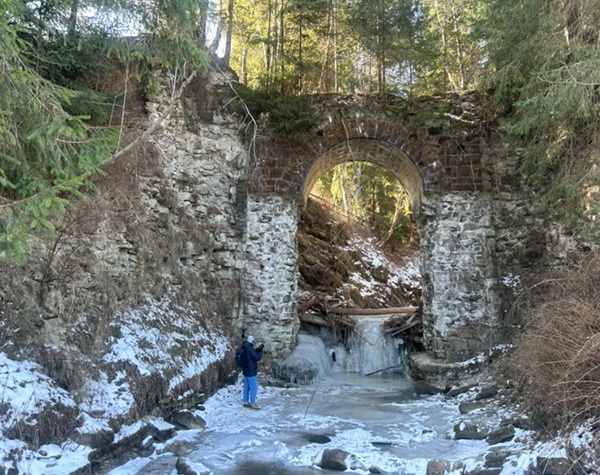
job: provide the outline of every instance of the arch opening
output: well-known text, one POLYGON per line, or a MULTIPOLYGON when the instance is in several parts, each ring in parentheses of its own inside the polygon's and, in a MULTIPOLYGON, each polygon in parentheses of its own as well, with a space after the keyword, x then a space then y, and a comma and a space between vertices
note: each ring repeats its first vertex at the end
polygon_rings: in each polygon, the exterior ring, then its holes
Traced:
POLYGON ((363 161, 370 162, 380 166, 394 175, 402 185, 408 195, 411 209, 415 217, 419 215, 421 201, 423 193, 423 180, 420 171, 411 158, 398 147, 375 139, 353 139, 338 144, 324 151, 312 165, 305 176, 302 191, 303 200, 306 204, 311 191, 319 179, 335 166, 348 162, 363 161))
MULTIPOLYGON (((423 183, 419 169, 408 156, 394 146, 373 139, 357 139, 336 145, 323 153, 308 171, 302 191, 305 205, 301 211, 297 236, 300 277, 298 301, 300 313, 325 314, 334 307, 352 307, 356 310, 365 309, 418 308, 421 300, 420 255, 417 228, 414 212, 418 210, 421 202, 423 183), (335 189, 335 179, 346 180, 335 189), (400 204, 402 209, 400 221, 396 219, 400 204), (380 225, 385 217, 385 226, 380 225)), ((418 325, 400 336, 411 351, 422 351, 422 327, 418 325)), ((325 340, 331 339, 330 344, 340 344, 337 340, 344 332, 337 334, 334 330, 325 340)), ((303 322, 310 333, 314 321, 308 316, 303 322)), ((390 316, 377 320, 377 329, 388 322, 390 316)), ((401 357, 404 347, 394 356, 401 357)), ((340 343, 353 345, 351 340, 340 343)), ((362 367, 358 371, 369 370, 362 367)))

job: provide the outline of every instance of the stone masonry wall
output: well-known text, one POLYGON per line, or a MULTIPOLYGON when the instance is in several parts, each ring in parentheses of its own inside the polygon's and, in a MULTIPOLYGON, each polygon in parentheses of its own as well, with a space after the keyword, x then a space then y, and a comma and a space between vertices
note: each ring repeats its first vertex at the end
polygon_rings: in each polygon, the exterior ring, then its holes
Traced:
MULTIPOLYGON (((186 247, 187 253, 179 259, 179 265, 188 269, 194 269, 205 276, 206 288, 201 290, 209 293, 217 291, 219 287, 230 288, 238 286, 243 262, 238 259, 244 229, 243 214, 239 214, 238 191, 238 182, 243 181, 247 158, 247 149, 239 135, 239 122, 230 116, 220 115, 218 110, 207 112, 201 117, 196 116, 197 99, 191 100, 184 98, 157 130, 151 139, 164 161, 164 177, 145 177, 146 207, 159 214, 183 215, 197 223, 200 234, 190 236, 186 247)), ((213 73, 199 78, 188 87, 199 95, 210 95, 210 90, 224 80, 213 73)), ((169 102, 168 89, 155 102, 147 105, 150 112, 150 122, 157 118, 169 102)))
POLYGON ((495 232, 493 228, 490 202, 486 194, 462 192, 430 195, 424 196, 421 212, 421 251, 423 287, 423 313, 426 347, 436 357, 450 362, 468 359, 496 344, 499 336, 498 319, 499 300, 497 290, 497 280, 492 256, 495 245, 495 232))
MULTIPOLYGON (((505 341, 509 341, 512 334, 521 330, 524 305, 528 299, 522 299, 522 293, 567 263, 570 258, 577 255, 600 252, 600 227, 596 216, 592 213, 585 212, 574 219, 560 209, 560 203, 549 206, 527 186, 527 177, 520 172, 521 165, 526 158, 526 148, 505 132, 502 119, 498 121, 497 127, 487 139, 482 155, 482 164, 485 188, 490 195, 495 242, 492 258, 496 269, 499 295, 500 337, 505 341)), ((592 163, 590 171, 595 170, 592 163)))
MULTIPOLYGON (((239 125, 233 118, 222 116, 206 93, 207 84, 195 87, 169 121, 164 123, 154 141, 167 161, 167 181, 150 178, 146 180, 148 203, 157 215, 169 212, 163 196, 165 185, 176 192, 176 199, 207 233, 210 252, 198 253, 190 242, 190 253, 181 260, 181 266, 201 265, 220 286, 239 287, 237 309, 229 316, 238 335, 251 333, 278 357, 286 356, 295 343, 299 324, 296 317, 297 251, 295 240, 298 218, 293 193, 260 194, 246 188, 248 151, 239 135, 239 125)), ((500 342, 504 331, 511 323, 508 319, 509 307, 521 284, 525 284, 538 272, 554 261, 564 243, 573 240, 567 231, 547 225, 549 219, 535 208, 521 188, 517 171, 523 152, 503 139, 503 131, 501 126, 481 143, 482 161, 482 191, 424 192, 419 221, 421 231, 424 318, 427 349, 436 357, 448 361, 464 360, 500 342)), ((283 153, 282 159, 287 163, 291 158, 283 153)), ((220 81, 213 77, 212 87, 220 81)))
POLYGON ((287 356, 295 344, 299 326, 296 310, 296 296, 298 277, 298 256, 296 237, 298 214, 296 205, 287 197, 275 195, 250 195, 248 199, 247 232, 244 245, 245 257, 244 287, 245 299, 245 320, 242 324, 246 334, 252 334, 260 342, 265 342, 266 350, 280 357, 287 356))
MULTIPOLYGON (((298 280, 296 234, 298 217, 295 203, 288 197, 277 195, 248 195, 246 187, 248 147, 239 133, 240 127, 238 119, 220 112, 219 104, 213 102, 224 79, 214 74, 194 82, 170 118, 158 130, 153 142, 166 160, 166 177, 151 179, 147 186, 155 188, 154 197, 158 192, 158 188, 173 190, 175 201, 199 224, 209 241, 202 246, 209 252, 194 253, 192 250, 181 265, 196 266, 206 274, 206 292, 218 293, 235 291, 231 314, 221 316, 229 321, 238 337, 252 334, 260 342, 264 342, 272 360, 265 358, 265 364, 278 362, 274 359, 288 355, 295 344, 299 325, 296 313, 296 289, 298 280)), ((154 115, 158 115, 168 100, 167 96, 159 98, 151 108, 154 115)), ((194 248, 194 237, 190 237, 189 250, 194 248)), ((150 199, 150 206, 162 207, 150 199)))

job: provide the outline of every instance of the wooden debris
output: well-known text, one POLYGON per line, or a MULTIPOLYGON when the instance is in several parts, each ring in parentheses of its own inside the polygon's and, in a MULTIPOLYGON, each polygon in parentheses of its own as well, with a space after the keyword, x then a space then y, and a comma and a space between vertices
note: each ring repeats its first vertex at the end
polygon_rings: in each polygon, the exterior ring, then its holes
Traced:
POLYGON ((299 318, 302 324, 321 326, 331 328, 334 340, 341 341, 346 344, 350 335, 354 333, 368 343, 371 343, 356 331, 354 319, 362 316, 387 315, 392 316, 384 322, 384 332, 392 336, 402 338, 410 343, 411 347, 415 349, 422 346, 422 322, 420 308, 415 306, 397 307, 391 307, 375 309, 371 308, 365 309, 339 307, 339 302, 335 301, 335 306, 322 295, 311 294, 298 304, 298 310, 299 318))
POLYGON ((328 309, 328 313, 334 313, 344 315, 384 315, 407 314, 412 314, 418 310, 418 307, 411 306, 409 307, 393 307, 373 309, 373 308, 362 309, 358 308, 350 308, 334 307, 328 309))
POLYGON ((325 318, 316 315, 308 314, 299 314, 299 318, 301 323, 305 323, 315 325, 330 327, 332 326, 331 322, 325 318))
POLYGON ((382 372, 393 369, 402 368, 405 366, 403 365, 394 365, 392 366, 388 366, 388 367, 373 371, 366 374, 364 375, 367 376, 368 376, 382 372))
POLYGON ((384 333, 392 336, 401 338, 409 343, 412 351, 417 350, 422 348, 423 342, 422 317, 420 309, 411 314, 397 315, 387 320, 384 324, 384 333))

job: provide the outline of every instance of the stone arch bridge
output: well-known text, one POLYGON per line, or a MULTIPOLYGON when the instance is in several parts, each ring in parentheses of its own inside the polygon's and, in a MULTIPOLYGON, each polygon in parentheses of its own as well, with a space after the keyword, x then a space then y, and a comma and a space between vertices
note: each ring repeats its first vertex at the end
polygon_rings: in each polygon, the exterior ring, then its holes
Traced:
POLYGON ((328 170, 341 163, 356 160, 373 162, 393 173, 407 190, 420 233, 425 345, 430 353, 446 362, 465 360, 497 344, 500 337, 498 280, 494 255, 493 202, 489 195, 494 183, 491 164, 497 142, 494 133, 495 122, 489 106, 483 98, 475 96, 441 95, 408 102, 394 96, 316 96, 309 99, 320 117, 321 126, 300 141, 292 141, 288 137, 261 129, 252 143, 244 196, 246 219, 245 251, 248 268, 245 285, 248 298, 247 324, 265 335, 286 332, 291 343, 295 338, 299 325, 296 315, 297 256, 296 235, 299 212, 315 182, 328 170))

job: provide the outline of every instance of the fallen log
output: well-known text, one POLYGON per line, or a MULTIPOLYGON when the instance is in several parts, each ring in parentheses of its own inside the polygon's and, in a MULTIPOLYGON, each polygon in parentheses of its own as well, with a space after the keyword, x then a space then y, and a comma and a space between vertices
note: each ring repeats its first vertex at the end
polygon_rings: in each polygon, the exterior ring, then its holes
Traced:
POLYGON ((365 374, 365 376, 368 376, 385 371, 392 369, 399 368, 403 367, 403 365, 394 365, 385 368, 370 372, 370 373, 365 374))
POLYGON ((327 327, 331 327, 332 326, 330 322, 324 318, 315 315, 305 314, 299 314, 299 320, 303 323, 318 325, 327 327))
POLYGON ((322 303, 319 298, 318 299, 316 296, 312 296, 307 300, 298 304, 298 312, 301 313, 307 312, 312 306, 317 304, 321 305, 322 303))
POLYGON ((368 309, 346 308, 338 307, 328 308, 328 312, 343 315, 378 315, 401 314, 411 314, 417 311, 419 307, 414 307, 395 307, 375 309, 370 308, 368 309))
POLYGON ((400 326, 412 321, 416 314, 415 313, 411 314, 405 314, 401 316, 396 316, 386 321, 384 325, 384 333, 389 333, 393 332, 400 326))
MULTIPOLYGON (((413 327, 417 326, 420 322, 419 321, 415 321, 408 324, 408 323, 402 326, 394 328, 390 333, 394 336, 395 336, 404 332, 413 327)), ((386 333, 388 332, 386 329, 386 333)))

